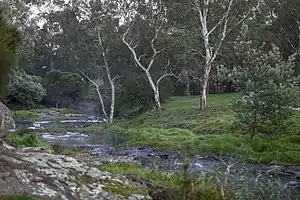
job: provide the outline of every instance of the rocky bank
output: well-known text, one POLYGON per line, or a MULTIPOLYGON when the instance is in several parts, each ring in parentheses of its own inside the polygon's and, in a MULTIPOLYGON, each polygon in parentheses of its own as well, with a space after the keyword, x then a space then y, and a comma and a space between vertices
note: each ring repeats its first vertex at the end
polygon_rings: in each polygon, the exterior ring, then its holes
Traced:
POLYGON ((52 154, 47 150, 39 148, 32 148, 14 149, 3 146, 0 147, 1 152, 0 161, 0 196, 15 195, 27 195, 41 197, 44 199, 67 200, 113 200, 111 199, 120 200, 126 199, 135 200, 142 200, 151 199, 148 195, 147 188, 139 183, 134 182, 122 176, 116 175, 101 171, 95 167, 91 167, 84 163, 80 162, 74 158, 65 156, 52 154))
POLYGON ((13 128, 14 122, 10 115, 9 110, 0 102, 0 111, 1 133, 0 138, 1 142, 0 147, 0 198, 4 196, 21 195, 32 196, 47 200, 107 200, 150 200, 151 198, 148 194, 147 187, 139 183, 120 175, 115 175, 102 171, 83 162, 78 161, 74 158, 61 155, 52 154, 49 150, 41 148, 15 148, 8 145, 4 142, 5 138, 9 133, 9 129, 13 128))

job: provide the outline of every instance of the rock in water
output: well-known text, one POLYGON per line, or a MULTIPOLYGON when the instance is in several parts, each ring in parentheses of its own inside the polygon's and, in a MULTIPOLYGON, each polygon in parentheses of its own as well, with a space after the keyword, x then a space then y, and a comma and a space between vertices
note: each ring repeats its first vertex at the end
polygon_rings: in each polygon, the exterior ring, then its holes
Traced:
POLYGON ((14 129, 15 129, 15 122, 12 117, 11 114, 10 110, 2 103, 0 101, 0 139, 2 139, 8 134, 9 130, 14 129))
POLYGON ((125 177, 120 175, 114 175, 89 166, 85 163, 80 162, 74 158, 60 155, 55 155, 41 149, 19 149, 9 150, 0 145, 0 196, 16 195, 37 196, 42 199, 69 200, 146 200, 151 199, 148 194, 148 189, 144 186, 125 177))

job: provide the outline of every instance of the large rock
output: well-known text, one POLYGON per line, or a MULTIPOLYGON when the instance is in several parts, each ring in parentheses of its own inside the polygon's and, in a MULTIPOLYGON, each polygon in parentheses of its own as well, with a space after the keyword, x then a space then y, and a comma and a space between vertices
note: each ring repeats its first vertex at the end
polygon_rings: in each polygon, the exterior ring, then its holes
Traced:
POLYGON ((147 188, 139 183, 132 181, 121 175, 114 175, 100 170, 78 161, 74 158, 60 155, 55 155, 45 151, 30 149, 7 149, 1 145, 0 150, 0 196, 13 195, 32 195, 40 197, 43 199, 68 200, 122 200, 126 199, 133 200, 145 200, 150 199, 147 188))
POLYGON ((2 103, 0 101, 0 139, 3 139, 8 133, 10 129, 15 129, 15 122, 12 117, 11 114, 10 110, 2 103))

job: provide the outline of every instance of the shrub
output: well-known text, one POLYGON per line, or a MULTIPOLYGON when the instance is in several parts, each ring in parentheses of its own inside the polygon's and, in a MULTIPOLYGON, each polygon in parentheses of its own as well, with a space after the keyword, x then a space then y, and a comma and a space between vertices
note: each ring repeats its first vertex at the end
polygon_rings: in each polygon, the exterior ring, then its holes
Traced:
MULTIPOLYGON (((153 91, 149 85, 148 80, 143 76, 145 75, 140 75, 136 74, 129 78, 124 84, 124 86, 118 94, 116 102, 117 102, 117 109, 116 111, 119 116, 131 116, 135 114, 141 113, 143 111, 148 110, 154 107, 154 100, 153 91)), ((163 102, 171 96, 172 92, 172 87, 171 82, 166 79, 164 79, 165 84, 161 84, 160 93, 161 102, 163 102)))
POLYGON ((18 108, 32 108, 36 107, 37 104, 40 103, 43 98, 46 94, 46 90, 43 87, 41 83, 41 78, 37 76, 27 74, 24 70, 18 69, 12 71, 7 89, 7 93, 5 98, 7 103, 11 106, 9 107, 18 108))
POLYGON ((3 12, 6 8, 5 7, 4 9, 2 5, 0 5, 0 57, 0 96, 2 97, 5 86, 7 84, 8 76, 9 71, 13 64, 14 64, 16 55, 17 47, 20 42, 20 35, 16 28, 12 27, 5 21, 3 12))
POLYGON ((46 103, 52 106, 59 107, 60 103, 64 101, 67 102, 73 102, 78 100, 82 98, 83 91, 85 87, 84 88, 84 83, 81 77, 78 73, 67 72, 63 72, 59 70, 54 70, 47 73, 43 80, 43 84, 47 91, 47 96, 43 99, 45 99, 46 103))
POLYGON ((31 120, 38 119, 39 117, 38 113, 33 111, 27 110, 16 110, 18 111, 14 111, 12 114, 14 119, 17 120, 31 120))
POLYGON ((39 136, 32 130, 28 130, 24 129, 26 130, 20 130, 17 132, 8 136, 8 141, 14 146, 19 148, 26 147, 45 147, 50 148, 50 145, 47 143, 39 136))
POLYGON ((161 200, 159 199, 170 200, 182 200, 186 199, 191 200, 198 200, 202 199, 209 200, 230 200, 229 195, 226 193, 222 194, 221 189, 213 186, 213 182, 204 180, 204 177, 200 175, 190 174, 187 172, 188 164, 186 164, 183 173, 165 172, 143 168, 139 164, 117 163, 108 163, 101 166, 100 165, 100 169, 113 173, 126 175, 135 179, 142 180, 148 187, 150 196, 154 199, 161 200))
POLYGON ((273 134, 286 133, 290 123, 289 121, 293 112, 288 107, 293 106, 299 93, 299 89, 297 85, 299 78, 294 76, 294 57, 292 56, 286 61, 282 58, 278 48, 274 46, 272 51, 265 53, 262 48, 256 49, 249 43, 244 43, 240 46, 245 51, 240 55, 243 59, 240 67, 239 65, 231 75, 237 85, 244 95, 242 99, 235 99, 232 107, 236 114, 237 119, 236 126, 243 131, 251 134, 251 137, 260 132, 261 133, 273 134))

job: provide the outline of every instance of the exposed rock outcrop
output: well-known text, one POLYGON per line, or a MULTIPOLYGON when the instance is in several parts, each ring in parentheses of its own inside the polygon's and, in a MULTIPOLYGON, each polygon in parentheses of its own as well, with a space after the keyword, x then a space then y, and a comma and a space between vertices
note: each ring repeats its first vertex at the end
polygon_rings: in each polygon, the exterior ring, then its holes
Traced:
POLYGON ((15 129, 15 122, 11 115, 11 113, 9 109, 2 103, 0 101, 0 139, 2 139, 8 135, 10 129, 15 129))
POLYGON ((78 161, 74 158, 65 156, 52 154, 42 149, 34 149, 30 148, 24 149, 8 149, 1 145, 0 150, 0 196, 13 195, 28 195, 40 197, 43 199, 68 200, 121 200, 125 199, 136 200, 146 200, 150 199, 147 188, 139 183, 131 181, 125 177, 104 172, 78 161))

